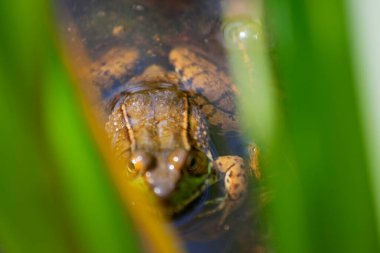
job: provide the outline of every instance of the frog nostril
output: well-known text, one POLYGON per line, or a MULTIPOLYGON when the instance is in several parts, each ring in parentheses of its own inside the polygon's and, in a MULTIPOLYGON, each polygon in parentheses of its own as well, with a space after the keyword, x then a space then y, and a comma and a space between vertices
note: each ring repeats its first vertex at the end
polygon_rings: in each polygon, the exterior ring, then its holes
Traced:
POLYGON ((188 156, 188 151, 184 150, 186 149, 179 148, 177 149, 176 149, 170 153, 167 160, 168 160, 169 169, 174 170, 182 170, 180 169, 184 166, 188 156))

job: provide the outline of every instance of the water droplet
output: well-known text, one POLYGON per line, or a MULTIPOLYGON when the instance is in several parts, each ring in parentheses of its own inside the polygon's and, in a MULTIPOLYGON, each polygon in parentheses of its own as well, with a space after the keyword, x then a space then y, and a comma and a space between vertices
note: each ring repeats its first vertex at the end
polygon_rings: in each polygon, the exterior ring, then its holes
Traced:
POLYGON ((223 26, 223 32, 225 44, 229 47, 235 47, 251 45, 252 46, 256 45, 260 45, 262 37, 262 29, 260 24, 258 21, 254 21, 250 19, 238 19, 232 21, 226 22, 223 26))

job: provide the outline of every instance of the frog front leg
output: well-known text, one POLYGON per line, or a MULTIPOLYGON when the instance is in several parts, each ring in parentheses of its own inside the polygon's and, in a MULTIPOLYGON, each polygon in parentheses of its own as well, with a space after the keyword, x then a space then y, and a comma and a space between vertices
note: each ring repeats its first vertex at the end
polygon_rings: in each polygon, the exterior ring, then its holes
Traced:
POLYGON ((217 206, 209 211, 205 212, 198 216, 200 218, 208 216, 216 213, 222 210, 222 215, 219 221, 219 226, 223 225, 226 219, 230 214, 233 211, 238 207, 239 207, 241 202, 244 198, 246 196, 248 180, 245 165, 243 158, 236 156, 219 156, 214 162, 214 168, 224 176, 224 184, 226 193, 224 197, 216 199, 206 202, 206 205, 213 204, 211 205, 217 204, 217 206))
POLYGON ((249 177, 253 174, 257 180, 260 180, 261 174, 258 162, 259 151, 256 145, 249 145, 249 166, 248 168, 243 158, 239 156, 230 155, 224 156, 219 156, 214 162, 214 166, 215 170, 222 174, 224 178, 224 184, 226 193, 224 197, 212 200, 206 204, 217 204, 217 207, 199 216, 202 217, 208 216, 220 211, 223 212, 218 225, 223 225, 226 219, 232 211, 239 207, 247 194, 249 177))
POLYGON ((243 158, 236 156, 220 156, 214 161, 214 165, 215 169, 224 174, 224 182, 227 198, 235 203, 240 201, 246 194, 247 190, 247 183, 248 183, 246 170, 245 165, 243 158))
POLYGON ((249 157, 249 170, 247 168, 245 164, 244 159, 238 156, 221 156, 217 158, 214 162, 214 167, 221 173, 225 174, 224 181, 226 191, 230 199, 234 200, 238 200, 243 197, 246 193, 248 180, 247 176, 247 170, 252 172, 257 180, 261 180, 261 172, 259 166, 259 151, 258 147, 254 144, 250 144, 248 147, 249 157))

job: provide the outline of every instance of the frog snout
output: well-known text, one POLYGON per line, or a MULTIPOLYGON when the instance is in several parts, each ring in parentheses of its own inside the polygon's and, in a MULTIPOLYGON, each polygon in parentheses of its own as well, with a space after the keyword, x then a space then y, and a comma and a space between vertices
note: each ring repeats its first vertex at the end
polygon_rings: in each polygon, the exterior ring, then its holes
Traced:
POLYGON ((179 181, 181 172, 172 168, 164 166, 158 166, 150 170, 145 173, 145 177, 148 184, 149 184, 153 191, 158 197, 163 198, 168 198, 175 189, 178 181, 179 181))
POLYGON ((175 189, 178 181, 180 180, 182 170, 186 163, 189 152, 182 148, 175 148, 177 149, 163 151, 155 153, 153 152, 147 152, 143 150, 136 150, 131 156, 131 162, 135 171, 141 175, 144 175, 145 180, 151 188, 155 195, 161 198, 168 198, 175 189))

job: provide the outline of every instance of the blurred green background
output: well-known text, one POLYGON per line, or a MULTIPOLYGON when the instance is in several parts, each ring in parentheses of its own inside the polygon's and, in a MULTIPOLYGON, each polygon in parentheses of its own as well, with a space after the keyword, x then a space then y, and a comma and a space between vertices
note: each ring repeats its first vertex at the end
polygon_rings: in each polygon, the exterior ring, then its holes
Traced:
MULTIPOLYGON (((368 147, 365 142, 373 134, 364 130, 362 116, 363 109, 359 103, 357 71, 361 68, 353 56, 353 31, 350 25, 356 22, 345 1, 339 0, 324 1, 268 0, 261 18, 268 31, 259 41, 254 39, 230 51, 235 80, 242 91, 240 105, 248 135, 257 141, 262 150, 263 183, 268 186, 273 196, 266 215, 271 228, 271 247, 276 252, 379 252, 379 239, 373 185, 377 182, 371 175, 368 147)), ((106 164, 91 135, 72 81, 64 65, 57 41, 51 1, 0 1, 0 111, 2 119, 0 126, 1 151, 0 160, 0 251, 7 252, 136 252, 141 251, 137 229, 130 211, 126 211, 106 171, 106 164)), ((151 247, 159 252, 166 252, 159 244, 152 243, 151 247)), ((177 249, 168 246, 167 250, 177 249)))

